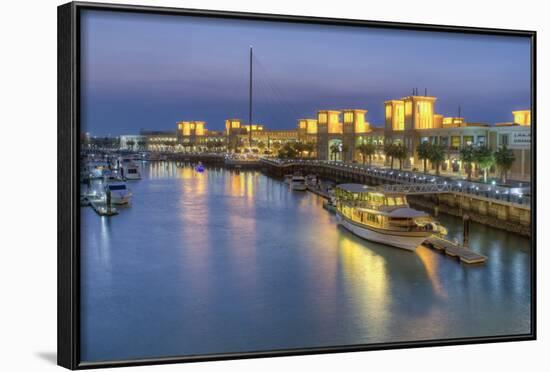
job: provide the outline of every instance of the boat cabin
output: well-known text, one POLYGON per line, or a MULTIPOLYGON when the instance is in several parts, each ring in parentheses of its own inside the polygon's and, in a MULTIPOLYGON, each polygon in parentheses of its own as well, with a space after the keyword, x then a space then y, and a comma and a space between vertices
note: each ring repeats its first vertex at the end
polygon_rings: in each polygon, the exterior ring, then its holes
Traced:
POLYGON ((340 201, 360 207, 363 206, 373 209, 390 209, 408 207, 408 203, 404 194, 394 193, 385 193, 375 188, 360 184, 340 184, 335 189, 335 197, 340 201))

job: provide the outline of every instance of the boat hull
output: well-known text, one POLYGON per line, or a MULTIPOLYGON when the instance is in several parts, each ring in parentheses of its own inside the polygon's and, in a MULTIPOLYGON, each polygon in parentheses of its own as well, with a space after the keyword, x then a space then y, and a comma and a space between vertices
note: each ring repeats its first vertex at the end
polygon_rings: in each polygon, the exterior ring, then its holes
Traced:
POLYGON ((111 203, 115 205, 122 205, 129 204, 131 200, 132 194, 128 192, 129 193, 121 193, 111 192, 111 203))
POLYGON ((300 191, 306 191, 307 189, 307 185, 303 184, 294 184, 292 182, 290 186, 291 190, 300 191))
POLYGON ((394 235, 390 233, 382 233, 365 227, 359 226, 349 221, 338 213, 337 216, 338 223, 354 234, 366 240, 375 242, 411 251, 415 251, 416 247, 420 245, 429 237, 429 233, 418 235, 394 235))

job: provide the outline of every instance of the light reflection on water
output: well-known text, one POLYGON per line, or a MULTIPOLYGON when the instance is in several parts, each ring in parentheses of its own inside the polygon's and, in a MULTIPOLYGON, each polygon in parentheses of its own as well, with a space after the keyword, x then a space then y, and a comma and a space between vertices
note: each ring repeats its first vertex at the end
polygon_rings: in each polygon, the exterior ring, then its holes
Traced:
MULTIPOLYGON (((468 267, 424 247, 412 253, 361 240, 336 225, 334 217, 322 209, 322 200, 311 193, 289 191, 286 184, 252 171, 237 172, 213 167, 199 174, 191 166, 177 167, 175 163, 143 164, 142 180, 128 183, 134 194, 133 204, 113 218, 100 218, 89 208, 82 208, 82 359, 88 361, 356 344, 525 333, 529 332, 530 262, 529 240, 476 224, 472 226, 471 245, 490 258, 486 265, 468 267)), ((449 229, 450 238, 460 238, 461 222, 455 218, 443 215, 439 218, 449 229)))

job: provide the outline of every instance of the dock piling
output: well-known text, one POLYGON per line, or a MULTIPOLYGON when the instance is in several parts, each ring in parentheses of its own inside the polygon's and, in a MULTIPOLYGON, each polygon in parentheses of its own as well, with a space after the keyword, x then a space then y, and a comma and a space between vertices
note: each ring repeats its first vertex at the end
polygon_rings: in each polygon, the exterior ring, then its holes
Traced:
POLYGON ((469 247, 469 237, 470 223, 470 219, 468 215, 464 213, 463 218, 463 246, 467 248, 469 247))

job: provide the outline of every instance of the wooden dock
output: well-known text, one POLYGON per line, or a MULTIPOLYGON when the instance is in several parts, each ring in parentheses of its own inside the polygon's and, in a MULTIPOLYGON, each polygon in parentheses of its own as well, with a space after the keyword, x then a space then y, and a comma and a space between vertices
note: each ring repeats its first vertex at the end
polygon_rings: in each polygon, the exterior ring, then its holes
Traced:
MULTIPOLYGON (((88 204, 98 215, 103 216, 113 216, 118 214, 119 213, 117 209, 113 207, 108 208, 105 202, 100 198, 85 198, 88 202, 88 204)), ((81 205, 83 205, 82 202, 81 205)))
POLYGON ((330 197, 328 193, 324 190, 320 188, 312 186, 313 185, 307 185, 307 190, 313 193, 326 199, 329 199, 330 197))
POLYGON ((487 257, 472 251, 468 248, 450 241, 446 239, 433 235, 424 242, 423 245, 440 251, 444 251, 444 253, 452 257, 457 257, 461 260, 459 261, 469 264, 486 263, 487 257))

